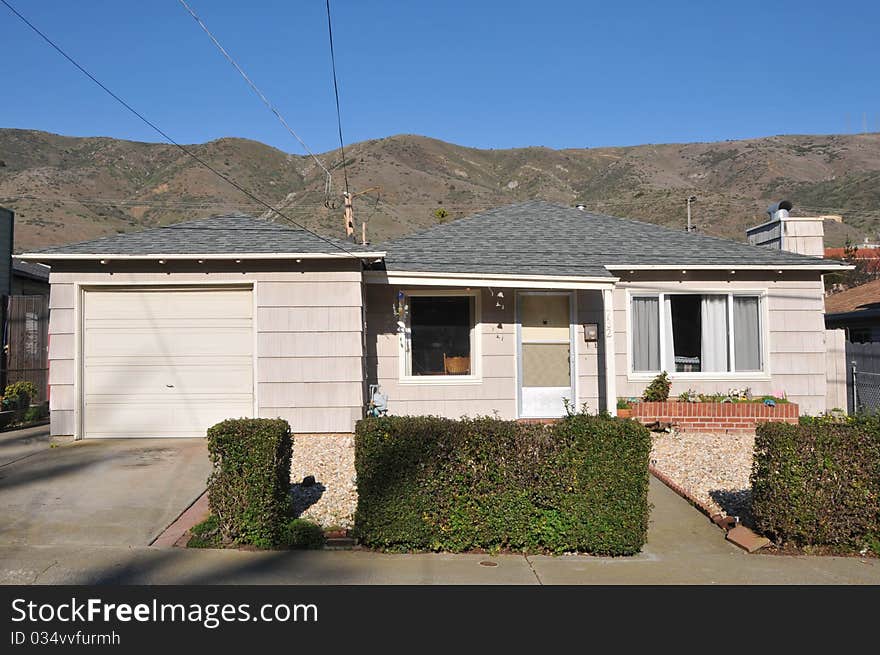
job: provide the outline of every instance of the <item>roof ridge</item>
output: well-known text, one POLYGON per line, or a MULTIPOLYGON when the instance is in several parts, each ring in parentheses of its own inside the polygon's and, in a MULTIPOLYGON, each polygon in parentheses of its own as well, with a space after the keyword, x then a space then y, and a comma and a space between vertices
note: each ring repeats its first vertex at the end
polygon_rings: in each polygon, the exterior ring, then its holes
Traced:
MULTIPOLYGON (((231 252, 237 248, 240 252, 292 252, 290 243, 302 248, 307 252, 334 252, 338 250, 356 256, 360 253, 373 252, 374 248, 328 236, 324 236, 304 228, 241 212, 236 212, 189 219, 163 225, 151 226, 136 230, 103 235, 96 238, 41 248, 27 254, 42 255, 81 253, 109 254, 130 252, 136 250, 155 252, 156 244, 163 243, 162 253, 171 253, 165 247, 175 242, 201 243, 208 251, 231 252)), ((178 245, 182 252, 192 251, 185 245, 178 245)))
POLYGON ((382 246, 393 243, 397 243, 405 240, 430 234, 440 230, 472 222, 511 208, 518 207, 538 201, 537 199, 527 201, 523 201, 491 208, 446 222, 439 223, 419 231, 397 237, 393 239, 389 239, 378 244, 382 246))
MULTIPOLYGON (((670 227, 642 220, 579 209, 558 203, 537 198, 496 207, 451 221, 438 224, 426 229, 383 242, 379 245, 396 245, 410 240, 432 235, 438 231, 468 224, 513 209, 533 205, 550 207, 557 210, 562 210, 582 216, 608 220, 631 225, 635 227, 641 227, 671 235, 700 240, 708 240, 739 248, 766 250, 754 245, 728 238, 715 236, 697 232, 678 231, 670 227)), ((779 255, 783 257, 789 256, 812 261, 824 259, 787 251, 779 251, 779 255)))

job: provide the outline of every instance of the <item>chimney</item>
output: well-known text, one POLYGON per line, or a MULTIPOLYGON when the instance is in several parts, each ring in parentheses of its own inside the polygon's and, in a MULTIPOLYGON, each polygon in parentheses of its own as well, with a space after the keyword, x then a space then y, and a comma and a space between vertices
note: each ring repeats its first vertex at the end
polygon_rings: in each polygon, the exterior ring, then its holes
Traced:
POLYGON ((783 250, 799 254, 816 257, 824 257, 824 234, 823 217, 794 217, 789 214, 794 205, 789 201, 783 200, 769 206, 767 210, 769 221, 746 230, 749 244, 779 250, 783 250))

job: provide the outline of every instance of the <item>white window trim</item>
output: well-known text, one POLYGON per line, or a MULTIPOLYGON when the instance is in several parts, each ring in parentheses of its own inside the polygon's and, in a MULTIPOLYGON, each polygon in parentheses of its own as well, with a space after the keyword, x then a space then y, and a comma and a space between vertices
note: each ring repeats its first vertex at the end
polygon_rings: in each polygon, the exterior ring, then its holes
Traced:
POLYGON ((662 315, 664 304, 664 297, 670 295, 723 295, 728 297, 728 322, 730 339, 728 341, 730 367, 735 368, 734 346, 733 305, 732 297, 759 297, 759 333, 761 337, 761 359, 762 367, 761 371, 695 372, 681 372, 667 371, 670 379, 685 381, 725 381, 748 380, 767 380, 771 378, 769 347, 769 319, 767 298, 768 294, 767 289, 696 288, 679 291, 664 291, 627 289, 626 293, 627 357, 627 376, 629 380, 638 381, 650 380, 662 371, 662 363, 666 360, 665 322, 662 315), (633 348, 632 299, 636 297, 658 297, 660 315, 659 328, 661 369, 656 371, 635 371, 633 361, 633 348))
POLYGON ((459 385, 482 384, 481 313, 481 292, 477 289, 435 289, 403 289, 404 301, 409 306, 408 299, 412 297, 430 296, 472 297, 474 310, 473 325, 470 333, 471 345, 471 375, 440 375, 414 376, 409 373, 411 346, 410 315, 408 311, 405 322, 405 335, 403 339, 398 339, 399 345, 399 373, 398 378, 400 383, 405 384, 428 385, 459 385))

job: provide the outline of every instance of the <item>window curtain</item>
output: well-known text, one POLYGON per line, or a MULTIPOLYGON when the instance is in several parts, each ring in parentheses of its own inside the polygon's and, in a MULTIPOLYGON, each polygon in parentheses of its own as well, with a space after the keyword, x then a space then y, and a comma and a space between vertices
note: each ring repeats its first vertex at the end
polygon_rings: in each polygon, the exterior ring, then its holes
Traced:
POLYGON ((672 298, 667 294, 664 298, 664 309, 663 314, 665 337, 664 336, 665 361, 662 369, 669 372, 676 372, 675 358, 674 335, 672 316, 672 298))
POLYGON ((728 346, 727 296, 719 295, 704 295, 701 301, 701 372, 717 372, 729 370, 728 361, 729 357, 728 346))
POLYGON ((637 297, 632 299, 632 319, 633 367, 634 371, 657 371, 660 367, 659 336, 659 297, 637 297))
POLYGON ((755 297, 735 297, 733 311, 734 333, 734 349, 735 367, 737 371, 761 371, 761 348, 759 324, 759 299, 755 297))

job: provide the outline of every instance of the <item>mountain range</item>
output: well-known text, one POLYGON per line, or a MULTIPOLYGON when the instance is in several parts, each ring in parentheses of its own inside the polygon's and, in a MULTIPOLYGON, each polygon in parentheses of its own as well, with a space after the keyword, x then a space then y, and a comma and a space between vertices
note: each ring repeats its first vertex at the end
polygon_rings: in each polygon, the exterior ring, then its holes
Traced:
POLYGON ((184 147, 264 203, 255 201, 173 145, 136 142, 104 137, 68 137, 34 130, 0 129, 0 204, 16 211, 15 250, 19 251, 234 211, 292 221, 326 235, 343 235, 342 194, 347 185, 354 197, 356 225, 366 221, 368 240, 377 242, 499 205, 535 198, 571 205, 582 203, 591 211, 640 219, 685 229, 687 197, 694 195, 693 222, 704 233, 743 240, 745 227, 765 221, 767 204, 784 198, 793 201, 795 215, 843 215, 843 223, 826 221, 826 245, 875 238, 880 230, 880 134, 794 135, 708 143, 656 144, 624 147, 476 149, 411 134, 353 143, 345 148, 345 166, 338 149, 317 156, 332 174, 329 195, 325 173, 311 157, 291 154, 255 141, 231 137, 184 147))

